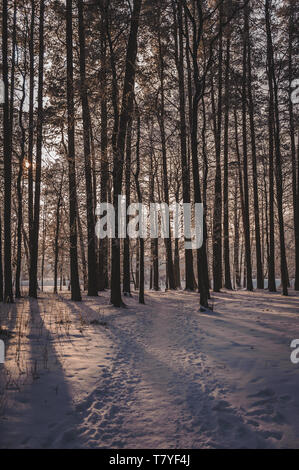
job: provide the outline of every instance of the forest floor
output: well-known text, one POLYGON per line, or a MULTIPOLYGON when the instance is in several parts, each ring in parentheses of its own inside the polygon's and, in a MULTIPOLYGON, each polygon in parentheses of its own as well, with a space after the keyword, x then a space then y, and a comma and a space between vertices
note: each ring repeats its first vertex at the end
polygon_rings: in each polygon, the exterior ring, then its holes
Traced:
POLYGON ((23 299, 14 305, 1 306, 0 326, 6 327, 7 345, 5 365, 0 365, 0 448, 7 448, 273 448, 299 448, 299 366, 291 363, 290 341, 299 337, 299 295, 291 291, 289 298, 261 291, 250 293, 243 291, 213 294, 213 312, 199 312, 197 293, 174 292, 146 293, 146 306, 139 306, 136 295, 126 300, 128 308, 118 310, 109 305, 108 292, 97 299, 84 297, 82 304, 70 302, 67 292, 57 297, 49 293, 41 294, 39 301, 23 299))

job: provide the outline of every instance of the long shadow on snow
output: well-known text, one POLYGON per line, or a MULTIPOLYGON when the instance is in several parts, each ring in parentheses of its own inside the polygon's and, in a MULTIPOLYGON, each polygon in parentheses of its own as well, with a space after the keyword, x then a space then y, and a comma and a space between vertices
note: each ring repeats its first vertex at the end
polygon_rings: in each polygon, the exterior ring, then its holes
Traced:
MULTIPOLYGON (((173 403, 172 409, 179 412, 175 418, 177 427, 181 429, 181 435, 190 432, 185 428, 186 422, 180 423, 180 415, 177 405, 177 399, 189 417, 191 427, 198 427, 198 441, 189 444, 193 447, 200 447, 202 433, 210 437, 212 446, 219 447, 225 444, 225 440, 235 429, 247 435, 252 448, 267 444, 262 433, 251 427, 236 410, 223 400, 218 400, 213 396, 214 386, 209 390, 192 376, 194 372, 192 364, 184 373, 177 371, 148 351, 139 343, 135 341, 131 334, 126 333, 123 328, 117 327, 114 323, 109 325, 109 333, 113 338, 119 349, 115 361, 114 370, 126 370, 126 383, 111 385, 113 381, 113 370, 110 379, 110 389, 112 393, 102 397, 107 404, 115 401, 119 403, 118 413, 130 413, 132 417, 138 403, 138 382, 132 387, 136 374, 150 383, 152 387, 157 388, 159 392, 167 393, 173 403), (122 404, 117 395, 124 386, 128 388, 127 398, 122 404), (130 380, 130 370, 132 376, 130 380)), ((131 312, 122 309, 119 314, 105 315, 107 321, 112 321, 118 318, 122 318, 127 315, 135 315, 136 313, 133 308, 131 312)), ((98 387, 86 401, 86 407, 96 400, 101 402, 102 390, 98 387)), ((93 316, 95 311, 85 304, 82 308, 93 316)), ((130 431, 124 427, 123 432, 124 443, 128 437, 130 431)), ((165 296, 168 306, 177 308, 177 301, 172 302, 169 306, 169 299, 165 296)), ((120 419, 117 424, 115 431, 119 434, 120 424, 124 421, 120 419)), ((75 307, 72 303, 66 301, 66 303, 75 307)), ((159 302, 164 300, 163 295, 159 302)), ((81 304, 77 308, 81 308, 81 304)))
POLYGON ((51 333, 46 327, 41 314, 39 300, 30 299, 30 332, 29 336, 30 344, 30 359, 32 379, 32 384, 26 388, 25 409, 19 432, 22 436, 21 442, 16 443, 12 442, 10 447, 27 448, 72 448, 74 439, 78 442, 78 437, 76 433, 76 428, 79 423, 73 405, 70 391, 63 368, 53 343, 54 339, 51 333), (49 416, 52 417, 49 422, 49 416))

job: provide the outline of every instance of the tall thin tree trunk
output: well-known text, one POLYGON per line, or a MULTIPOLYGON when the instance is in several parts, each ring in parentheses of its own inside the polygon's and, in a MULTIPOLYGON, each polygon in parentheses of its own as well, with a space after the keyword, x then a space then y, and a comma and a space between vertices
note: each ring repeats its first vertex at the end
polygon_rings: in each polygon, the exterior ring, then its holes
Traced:
MULTIPOLYGON (((160 290, 159 281, 159 241, 157 237, 151 240, 152 269, 153 275, 153 290, 158 291, 160 290)), ((153 130, 153 122, 151 122, 150 133, 150 187, 149 191, 150 195, 150 203, 155 203, 155 179, 157 175, 157 171, 156 164, 154 168, 154 153, 153 130)))
MULTIPOLYGON (((238 163, 238 168, 239 188, 240 194, 241 208, 243 225, 244 233, 245 234, 246 219, 245 211, 245 207, 244 188, 242 171, 241 160, 238 135, 238 127, 237 112, 235 108, 234 111, 234 117, 235 137, 235 141, 236 151, 238 163)), ((240 257, 240 268, 239 270, 241 278, 241 275, 242 259, 240 257)), ((244 243, 246 247, 246 235, 245 235, 244 236, 244 243)), ((244 268, 244 272, 245 274, 245 270, 244 268)))
POLYGON ((223 190, 223 223, 224 245, 224 254, 225 276, 225 288, 230 290, 232 289, 230 267, 230 254, 229 231, 229 202, 228 197, 229 179, 228 164, 229 166, 228 157, 228 142, 229 120, 229 111, 230 103, 229 96, 230 92, 229 87, 229 78, 230 56, 230 34, 226 41, 226 53, 225 76, 225 101, 224 134, 224 167, 223 190))
MULTIPOLYGON (((267 69, 269 92, 268 126, 269 142, 269 242, 268 265, 268 290, 271 292, 276 292, 276 286, 275 253, 275 237, 274 214, 274 137, 274 101, 272 79, 270 72, 269 65, 267 69)), ((269 39, 267 42, 267 61, 270 62, 270 56, 269 39)))
POLYGON ((57 284, 58 272, 59 250, 59 246, 60 224, 60 215, 62 203, 62 190, 64 179, 64 170, 62 173, 58 196, 56 211, 55 237, 54 252, 54 294, 57 294, 57 284))
POLYGON ((283 187, 281 161, 280 138, 280 124, 278 102, 278 90, 277 81, 275 73, 274 58, 272 39, 271 24, 270 4, 269 0, 266 0, 265 10, 266 16, 267 43, 268 71, 270 81, 269 86, 273 89, 274 115, 274 131, 275 153, 276 158, 275 163, 276 195, 279 224, 280 244, 280 257, 281 279, 283 290, 283 295, 288 296, 288 286, 289 282, 288 277, 286 257, 285 246, 284 223, 283 210, 283 187))
POLYGON ((249 32, 249 22, 250 18, 248 18, 248 22, 246 22, 246 27, 248 27, 247 36, 248 41, 247 45, 248 59, 248 99, 249 109, 250 127, 251 139, 252 161, 252 171, 253 183, 254 203, 255 227, 256 256, 257 289, 264 289, 263 266, 262 260, 261 245, 260 222, 260 215, 259 217, 260 210, 259 206, 258 183, 256 139, 255 133, 254 110, 254 104, 252 90, 252 76, 251 53, 251 40, 249 32))
MULTIPOLYGON (((176 64, 178 73, 179 83, 180 115, 180 133, 181 155, 182 176, 183 196, 183 203, 190 203, 190 169, 187 154, 187 139, 186 116, 185 87, 184 64, 184 50, 183 35, 184 31, 183 26, 183 19, 182 6, 181 2, 178 2, 177 9, 177 23, 175 20, 175 37, 177 45, 176 50, 179 49, 176 53, 176 64)), ((194 279, 193 260, 193 251, 185 249, 185 290, 194 291, 195 287, 194 279)), ((176 238, 175 245, 175 252, 176 250, 175 258, 177 261, 178 255, 177 253, 178 249, 178 241, 176 238)), ((185 240, 189 242, 191 240, 185 240)))
POLYGON ((30 64, 30 74, 29 97, 29 118, 28 141, 28 208, 28 215, 29 237, 29 247, 31 247, 32 243, 33 210, 33 157, 34 135, 34 61, 35 57, 34 52, 34 37, 35 15, 35 0, 31 0, 31 13, 30 36, 29 48, 30 64))
POLYGON ((70 273, 71 297, 73 301, 82 301, 81 297, 78 267, 77 232, 77 225, 78 219, 77 208, 76 177, 75 154, 75 124, 74 120, 75 116, 74 111, 74 97, 73 74, 73 42, 72 7, 72 0, 66 0, 66 35, 67 57, 67 94, 68 128, 68 151, 69 181, 69 219, 70 241, 70 273))
POLYGON ((37 279, 38 263, 39 239, 40 213, 41 176, 42 164, 42 154, 43 132, 43 120, 44 116, 43 107, 44 68, 44 23, 45 1, 41 0, 40 4, 39 35, 39 66, 38 89, 37 133, 36 154, 35 192, 34 199, 34 212, 32 232, 30 251, 30 265, 29 288, 29 297, 37 298, 38 277, 37 279))
POLYGON ((221 2, 219 9, 219 39, 218 62, 218 105, 217 114, 215 114, 216 123, 215 136, 216 158, 215 187, 213 222, 213 277, 214 283, 213 287, 215 292, 219 292, 222 286, 222 189, 221 166, 221 140, 222 118, 222 84, 223 80, 222 75, 223 49, 222 29, 223 11, 223 2, 221 2))
MULTIPOLYGON (((202 202, 201 190, 199 176, 198 145, 198 106, 203 94, 202 82, 200 78, 198 62, 198 54, 199 42, 201 35, 201 30, 199 33, 199 41, 198 39, 198 32, 196 26, 193 27, 193 43, 191 47, 192 51, 193 75, 193 79, 194 93, 190 105, 190 109, 191 113, 190 120, 191 127, 190 131, 191 135, 191 152, 193 176, 194 202, 201 204, 202 202)), ((206 233, 205 214, 204 217, 204 226, 203 243, 202 247, 197 250, 197 259, 198 285, 200 293, 200 305, 206 309, 208 306, 209 290, 206 283, 207 279, 206 273, 207 269, 206 242, 207 231, 206 233)), ((201 4, 197 3, 198 15, 202 18, 203 13, 201 8, 201 4)), ((189 53, 189 47, 188 49, 187 56, 189 53)))
MULTIPOLYGON (((137 112, 137 130, 136 153, 136 163, 135 182, 139 204, 142 205, 142 196, 139 179, 140 171, 140 143, 141 121, 138 109, 137 112)), ((140 251, 139 262, 139 304, 145 304, 144 293, 144 281, 145 283, 144 274, 144 238, 140 235, 139 242, 140 251)))
MULTIPOLYGON (((207 123, 206 109, 205 100, 204 96, 202 96, 202 117, 203 121, 202 130, 202 145, 203 167, 203 198, 204 214, 207 214, 207 194, 208 180, 209 170, 207 150, 207 141, 206 137, 207 123)), ((208 292, 208 297, 210 300, 210 291, 209 293, 210 285, 209 271, 208 258, 208 252, 207 247, 204 251, 204 261, 205 267, 204 271, 206 291, 208 292)), ((196 286, 196 282, 194 281, 194 282, 196 286)))
MULTIPOLYGON (((126 204, 126 210, 130 206, 131 184, 131 162, 132 128, 132 120, 133 122, 132 111, 129 116, 128 123, 126 145, 126 157, 125 180, 126 204)), ((125 296, 131 296, 130 275, 130 239, 127 233, 124 242, 123 267, 123 291, 125 296)), ((126 226, 129 222, 129 218, 127 215, 126 220, 126 226)))
POLYGON ((247 52, 248 36, 248 6, 246 6, 244 10, 244 19, 243 42, 243 66, 242 89, 242 125, 243 147, 243 170, 244 192, 244 222, 245 244, 246 273, 247 285, 246 285, 248 292, 253 290, 252 276, 251 255, 250 226, 249 199, 248 165, 248 155, 247 132, 247 66, 248 56, 247 52))
POLYGON ((16 27, 17 15, 17 2, 18 1, 14 0, 13 9, 13 17, 12 40, 12 58, 11 63, 10 86, 10 100, 9 98, 10 106, 10 110, 9 114, 10 118, 11 140, 11 151, 13 154, 13 144, 14 122, 14 116, 15 94, 15 79, 16 73, 15 75, 16 65, 16 47, 17 49, 16 41, 17 31, 16 27))
POLYGON ((125 77, 124 81, 121 113, 119 123, 119 131, 117 137, 117 145, 114 149, 113 162, 113 203, 115 211, 115 220, 116 230, 115 237, 112 241, 111 276, 111 303, 116 307, 120 307, 123 305, 121 293, 120 253, 120 241, 118 237, 119 232, 118 227, 118 198, 121 193, 122 185, 125 143, 129 114, 128 114, 130 98, 134 92, 136 67, 137 47, 137 42, 139 23, 139 18, 142 4, 142 0, 134 0, 134 2, 131 19, 131 28, 127 48, 125 77))
POLYGON ((238 199, 238 177, 236 173, 235 180, 235 184, 234 207, 234 275, 235 289, 240 288, 241 284, 239 265, 240 244, 239 223, 238 199))
POLYGON ((84 291, 88 291, 88 274, 86 257, 85 253, 85 249, 84 238, 81 220, 79 209, 77 206, 77 217, 79 244, 80 245, 82 269, 83 277, 83 285, 84 291))
POLYGON ((295 132, 294 115, 293 104, 291 96, 292 92, 292 82, 295 77, 294 74, 293 58, 294 52, 294 46, 293 44, 295 36, 294 9, 295 2, 293 0, 289 0, 289 18, 288 31, 289 35, 288 40, 288 65, 289 87, 289 127, 291 146, 292 170, 292 179, 293 201, 294 224, 295 244, 295 290, 299 290, 299 245, 298 241, 299 237, 299 226, 297 220, 297 183, 298 185, 296 170, 296 155, 295 132))
POLYGON ((83 130, 84 148, 85 173, 86 191, 87 230, 88 236, 88 296, 98 296, 97 266, 96 251, 95 218, 95 210, 94 205, 92 177, 91 162, 90 129, 91 126, 88 101, 86 79, 86 62, 85 39, 85 31, 83 7, 83 0, 78 0, 77 4, 78 8, 79 43, 80 51, 80 89, 82 109, 83 130))
POLYGON ((12 168, 11 159, 12 155, 11 148, 11 134, 12 130, 10 126, 8 82, 8 30, 7 25, 8 9, 7 0, 3 0, 2 5, 2 51, 3 73, 4 94, 3 115, 3 142, 4 164, 4 280, 5 284, 4 293, 4 301, 9 303, 13 302, 12 278, 11 259, 11 190, 12 168))
MULTIPOLYGON (((161 33, 159 28, 158 33, 158 44, 159 58, 160 92, 161 99, 160 106, 160 111, 158 111, 158 121, 160 129, 161 138, 161 142, 163 177, 164 201, 169 207, 169 186, 168 175, 167 152, 166 138, 165 127, 165 86, 164 82, 165 78, 164 73, 164 60, 162 48, 161 37, 161 33)), ((172 241, 170 225, 169 223, 169 236, 164 241, 165 245, 167 266, 168 280, 169 281, 168 285, 169 289, 173 290, 176 288, 175 281, 173 261, 172 250, 172 241)))
POLYGON ((23 217, 23 187, 22 183, 23 177, 24 160, 25 156, 25 144, 26 134, 25 129, 23 123, 23 108, 26 96, 26 86, 25 88, 26 79, 27 57, 26 53, 27 39, 25 35, 24 43, 24 47, 25 51, 24 56, 24 70, 22 88, 22 95, 20 103, 19 116, 19 125, 21 132, 21 151, 19 159, 19 168, 17 182, 18 206, 18 215, 17 238, 17 261, 15 281, 15 295, 17 299, 21 297, 20 281, 22 260, 22 239, 23 217))
MULTIPOLYGON (((107 44, 106 29, 105 29, 107 9, 103 7, 101 10, 101 58, 100 81, 101 91, 102 89, 101 98, 101 190, 101 203, 107 203, 107 192, 109 177, 109 167, 107 147, 108 147, 108 125, 107 102, 107 44)), ((108 286, 108 242, 107 238, 99 241, 99 290, 104 291, 108 286)))
POLYGON ((47 226, 46 222, 47 204, 47 200, 43 208, 43 216, 42 235, 42 251, 41 270, 41 290, 43 293, 44 289, 44 280, 45 264, 46 244, 46 238, 47 226))

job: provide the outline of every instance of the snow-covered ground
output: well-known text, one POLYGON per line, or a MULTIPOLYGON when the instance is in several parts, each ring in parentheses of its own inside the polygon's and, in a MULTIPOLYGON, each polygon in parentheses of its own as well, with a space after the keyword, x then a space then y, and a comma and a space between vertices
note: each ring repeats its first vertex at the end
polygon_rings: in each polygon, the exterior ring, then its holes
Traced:
POLYGON ((198 312, 198 294, 181 292, 146 293, 146 306, 139 306, 136 296, 127 300, 128 308, 119 310, 109 306, 108 293, 96 299, 85 298, 81 305, 70 301, 66 292, 61 297, 45 294, 37 301, 25 299, 13 306, 2 306, 0 325, 5 326, 15 334, 8 340, 5 365, 0 365, 0 448, 260 448, 299 448, 299 366, 290 362, 290 342, 299 336, 299 296, 292 292, 289 298, 260 291, 252 293, 241 291, 213 295, 213 312, 198 312))

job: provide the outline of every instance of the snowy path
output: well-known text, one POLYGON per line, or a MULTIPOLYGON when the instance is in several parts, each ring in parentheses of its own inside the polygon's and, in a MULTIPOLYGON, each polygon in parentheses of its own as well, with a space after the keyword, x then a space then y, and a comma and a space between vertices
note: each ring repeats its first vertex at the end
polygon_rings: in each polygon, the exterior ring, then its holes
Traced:
MULTIPOLYGON (((236 293, 223 293, 214 296, 214 312, 198 313, 198 295, 181 292, 173 293, 152 293, 146 296, 146 307, 138 306, 135 298, 128 300, 128 309, 118 311, 107 304, 107 298, 85 299, 82 305, 75 305, 64 297, 56 299, 53 306, 48 295, 38 302, 22 306, 22 319, 27 308, 29 334, 22 333, 22 355, 24 363, 30 364, 32 380, 27 380, 23 386, 11 387, 12 379, 5 393, 7 403, 5 416, 0 421, 0 447, 59 447, 156 448, 299 447, 299 367, 290 362, 290 344, 292 339, 299 338, 299 296, 292 295, 287 299, 264 292, 249 293, 241 291, 236 293), (34 363, 36 378, 31 370, 34 363)), ((6 371, 12 368, 19 339, 14 338, 8 352, 6 371)))

